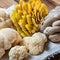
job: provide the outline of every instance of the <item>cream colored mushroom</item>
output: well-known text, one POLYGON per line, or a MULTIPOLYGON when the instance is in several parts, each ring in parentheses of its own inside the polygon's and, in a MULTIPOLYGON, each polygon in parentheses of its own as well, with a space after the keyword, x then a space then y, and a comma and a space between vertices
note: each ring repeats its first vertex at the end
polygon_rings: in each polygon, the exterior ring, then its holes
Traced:
POLYGON ((44 45, 47 41, 46 35, 42 33, 39 32, 34 34, 33 33, 32 37, 27 37, 23 38, 23 43, 27 48, 29 50, 29 54, 30 53, 35 55, 38 54, 42 52, 44 48, 44 45))
POLYGON ((22 60, 28 56, 27 50, 25 46, 15 46, 14 48, 13 46, 9 52, 9 60, 22 60))

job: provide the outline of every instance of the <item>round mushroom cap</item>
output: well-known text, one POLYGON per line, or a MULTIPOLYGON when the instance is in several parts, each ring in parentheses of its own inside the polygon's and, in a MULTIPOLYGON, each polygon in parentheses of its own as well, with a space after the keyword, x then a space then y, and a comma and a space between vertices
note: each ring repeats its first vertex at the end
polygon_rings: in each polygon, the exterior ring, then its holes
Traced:
POLYGON ((24 46, 16 46, 12 48, 11 49, 9 53, 9 60, 22 60, 28 56, 26 47, 24 46))

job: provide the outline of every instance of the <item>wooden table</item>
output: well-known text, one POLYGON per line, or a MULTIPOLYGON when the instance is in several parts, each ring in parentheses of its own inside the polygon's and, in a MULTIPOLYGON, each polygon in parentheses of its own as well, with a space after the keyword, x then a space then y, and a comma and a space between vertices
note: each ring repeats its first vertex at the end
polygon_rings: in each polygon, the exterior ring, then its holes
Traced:
POLYGON ((0 7, 4 8, 8 8, 10 6, 14 4, 17 4, 17 2, 13 0, 0 0, 0 7))
MULTIPOLYGON (((10 6, 14 4, 18 4, 16 3, 20 0, 14 0, 16 1, 12 0, 0 0, 0 7, 4 8, 8 8, 10 6)), ((48 7, 49 11, 50 10, 56 6, 56 3, 55 5, 52 1, 51 3, 51 0, 42 0, 48 7)), ((49 60, 59 60, 60 58, 60 54, 56 55, 55 54, 55 59, 53 58, 49 60)), ((6 56, 5 54, 4 58, 0 59, 2 60, 6 60, 9 59, 5 57, 8 55, 6 52, 6 56), (5 58, 6 58, 7 59, 5 59, 5 58)))
MULTIPOLYGON (((17 4, 17 3, 19 0, 16 0, 14 1, 14 0, 0 0, 0 7, 2 7, 2 8, 8 8, 10 6, 14 4, 17 4), (16 1, 18 1, 16 2, 16 1)), ((42 0, 48 6, 49 10, 56 6, 50 2, 48 2, 48 0, 42 0)))

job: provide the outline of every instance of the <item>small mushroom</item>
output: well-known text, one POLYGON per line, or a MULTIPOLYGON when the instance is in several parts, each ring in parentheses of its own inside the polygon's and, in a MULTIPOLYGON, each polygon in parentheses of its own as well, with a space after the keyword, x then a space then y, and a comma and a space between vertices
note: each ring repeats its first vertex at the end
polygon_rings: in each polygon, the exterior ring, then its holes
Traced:
POLYGON ((60 33, 56 33, 58 34, 50 35, 49 34, 49 39, 53 42, 60 42, 60 33))
POLYGON ((60 26, 56 26, 52 27, 46 27, 46 29, 44 31, 45 34, 50 35, 51 35, 55 33, 60 32, 60 26))

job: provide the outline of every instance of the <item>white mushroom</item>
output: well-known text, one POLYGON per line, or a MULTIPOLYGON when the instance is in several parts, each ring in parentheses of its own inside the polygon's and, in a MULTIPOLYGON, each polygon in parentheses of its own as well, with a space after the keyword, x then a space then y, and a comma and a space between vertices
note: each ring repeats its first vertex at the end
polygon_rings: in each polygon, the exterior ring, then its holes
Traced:
POLYGON ((16 46, 12 48, 11 49, 9 53, 9 60, 22 60, 28 56, 27 50, 25 46, 16 46))
POLYGON ((33 33, 32 37, 27 37, 23 38, 23 43, 27 48, 29 51, 29 53, 37 55, 36 54, 42 53, 41 52, 43 51, 44 45, 47 41, 47 39, 45 35, 45 34, 39 32, 34 34, 33 33))
POLYGON ((5 29, 1 29, 0 32, 0 58, 5 54, 5 50, 7 50, 11 48, 11 47, 16 45, 22 41, 22 39, 19 35, 18 32, 11 28, 3 28, 5 29), (1 55, 1 53, 2 53, 2 54, 1 55))

